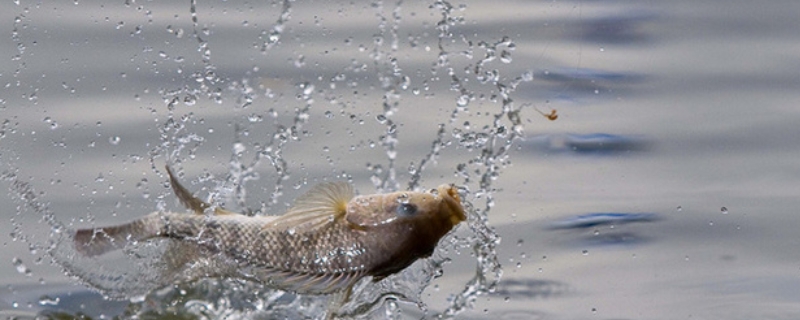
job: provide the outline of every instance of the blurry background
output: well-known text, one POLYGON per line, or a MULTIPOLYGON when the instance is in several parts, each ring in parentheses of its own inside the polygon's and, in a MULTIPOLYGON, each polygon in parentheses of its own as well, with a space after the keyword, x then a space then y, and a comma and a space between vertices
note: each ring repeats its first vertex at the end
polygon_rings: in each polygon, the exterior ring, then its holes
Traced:
MULTIPOLYGON (((51 229, 36 212, 22 210, 10 175, 28 183, 58 220, 71 227, 118 223, 158 209, 177 209, 161 169, 165 163, 177 162, 189 187, 204 196, 243 181, 247 198, 227 199, 228 208, 278 214, 298 194, 321 179, 350 179, 362 193, 376 191, 375 182, 386 178, 393 156, 400 189, 415 181, 413 170, 432 150, 439 124, 445 124, 446 149, 421 173, 420 187, 465 181, 459 167, 475 157, 469 133, 480 133, 500 110, 496 80, 506 84, 524 78, 510 95, 521 111, 525 139, 517 140, 492 186, 498 190, 487 221, 503 239, 497 250, 505 274, 493 294, 478 296, 473 309, 461 317, 518 319, 795 319, 800 317, 800 259, 797 215, 800 144, 800 46, 800 4, 795 1, 746 2, 686 1, 471 1, 446 3, 418 2, 329 3, 324 1, 176 3, 78 1, 58 4, 19 1, 0 4, 0 165, 5 174, 0 230, 0 315, 28 315, 53 306, 68 308, 98 300, 68 278, 34 244, 46 243, 51 229), (483 61, 498 74, 470 74, 483 61), (558 119, 550 122, 535 109, 546 113, 557 109, 558 119), (283 187, 281 197, 271 197, 277 184, 283 187), (78 302, 67 302, 66 291, 73 292, 78 302), (481 60, 496 48, 496 58, 481 60)), ((429 310, 445 309, 448 296, 462 291, 474 271, 475 259, 464 251, 423 294, 429 310)))

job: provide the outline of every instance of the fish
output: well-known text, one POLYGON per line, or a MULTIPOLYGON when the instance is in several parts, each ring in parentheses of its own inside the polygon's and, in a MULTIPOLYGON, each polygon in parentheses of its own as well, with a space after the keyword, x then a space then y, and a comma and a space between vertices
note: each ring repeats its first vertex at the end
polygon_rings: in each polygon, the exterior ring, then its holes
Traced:
POLYGON ((168 250, 163 258, 172 269, 190 270, 201 265, 203 270, 181 278, 214 277, 232 277, 260 282, 276 289, 298 293, 327 294, 351 290, 354 284, 365 277, 378 281, 407 267, 419 259, 429 257, 442 238, 467 218, 456 186, 446 184, 426 192, 402 191, 382 194, 356 195, 352 186, 345 182, 328 182, 319 184, 297 199, 284 215, 276 216, 250 216, 215 207, 197 198, 177 181, 171 169, 166 166, 170 184, 179 201, 194 213, 158 211, 122 225, 80 229, 73 233, 74 249, 84 257, 94 257, 123 248, 128 244, 155 239, 169 239, 173 250, 168 250), (197 263, 198 259, 213 256, 215 263, 197 263))

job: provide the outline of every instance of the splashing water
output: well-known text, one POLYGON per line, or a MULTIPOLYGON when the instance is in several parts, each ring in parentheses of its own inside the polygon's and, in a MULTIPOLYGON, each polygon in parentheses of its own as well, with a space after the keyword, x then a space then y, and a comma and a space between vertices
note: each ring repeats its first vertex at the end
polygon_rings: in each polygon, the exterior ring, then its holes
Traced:
MULTIPOLYGON (((417 262, 405 270, 376 283, 366 279, 357 284, 349 301, 340 311, 340 315, 351 318, 370 318, 382 310, 388 318, 399 318, 402 313, 396 302, 410 303, 435 318, 451 318, 470 308, 478 296, 493 292, 503 273, 495 250, 501 238, 489 224, 497 190, 492 186, 511 162, 510 149, 522 134, 521 107, 513 102, 513 93, 520 83, 533 80, 529 72, 507 76, 515 44, 507 37, 492 41, 473 41, 458 31, 466 19, 456 14, 466 7, 457 8, 446 1, 436 1, 429 8, 442 16, 435 24, 437 52, 432 60, 429 79, 422 82, 425 87, 446 82, 455 94, 444 121, 438 123, 428 151, 404 171, 398 165, 408 157, 400 147, 403 132, 411 128, 400 115, 407 107, 407 92, 415 92, 412 72, 404 71, 400 30, 402 20, 401 1, 388 14, 383 2, 378 1, 372 5, 379 28, 368 52, 369 63, 355 65, 353 70, 369 69, 375 73, 381 94, 379 110, 360 111, 355 107, 347 107, 321 80, 297 82, 294 86, 294 107, 281 111, 269 110, 265 116, 250 113, 234 123, 227 173, 223 178, 207 174, 196 181, 217 183, 206 190, 212 204, 242 211, 249 215, 279 214, 289 193, 309 183, 309 171, 304 168, 303 159, 292 158, 292 149, 311 145, 319 136, 332 137, 327 140, 350 140, 360 129, 336 127, 349 120, 352 127, 371 125, 381 132, 377 137, 368 136, 361 142, 351 142, 350 150, 382 148, 383 160, 367 163, 368 178, 377 192, 397 191, 406 177, 408 190, 419 190, 429 173, 443 159, 456 163, 452 168, 469 216, 465 227, 444 239, 431 257, 417 262), (469 249, 476 257, 474 274, 464 285, 462 291, 453 293, 445 310, 429 311, 421 296, 428 284, 442 275, 449 254, 469 249), (271 180, 267 198, 254 205, 247 192, 255 193, 252 184, 260 180, 271 180), (317 98, 342 107, 338 113, 322 107, 317 98), (472 110, 481 109, 489 117, 474 117, 472 110), (252 142, 258 131, 267 139, 252 142), (364 119, 375 119, 377 123, 366 124, 364 119), (263 121, 272 118, 271 127, 263 121)), ((131 300, 124 316, 144 318, 151 315, 188 314, 207 319, 245 319, 261 317, 284 318, 314 317, 325 313, 334 297, 297 295, 234 279, 204 279, 191 284, 169 285, 154 275, 166 267, 161 255, 172 244, 166 240, 132 243, 121 252, 98 260, 79 257, 71 246, 70 233, 41 200, 30 185, 8 171, 2 177, 11 184, 12 196, 29 209, 42 216, 51 227, 50 240, 39 245, 69 274, 111 299, 131 300)), ((255 106, 260 98, 272 98, 269 90, 252 86, 251 78, 235 82, 218 74, 195 1, 191 1, 190 16, 202 69, 188 76, 195 81, 176 89, 161 88, 158 92, 166 106, 166 118, 158 128, 160 143, 149 152, 150 169, 165 178, 163 163, 168 162, 180 170, 189 162, 202 157, 209 138, 201 133, 204 120, 193 108, 204 99, 224 106, 230 94, 235 97, 235 110, 241 111, 255 106)), ((283 1, 280 17, 270 30, 263 32, 261 51, 279 47, 290 17, 292 1, 283 1)), ((326 158, 333 168, 330 173, 333 178, 354 182, 357 174, 339 169, 335 165, 358 159, 338 159, 326 158)), ((158 210, 167 210, 167 192, 156 196, 158 210)), ((331 78, 331 84, 348 82, 347 75, 331 78)))

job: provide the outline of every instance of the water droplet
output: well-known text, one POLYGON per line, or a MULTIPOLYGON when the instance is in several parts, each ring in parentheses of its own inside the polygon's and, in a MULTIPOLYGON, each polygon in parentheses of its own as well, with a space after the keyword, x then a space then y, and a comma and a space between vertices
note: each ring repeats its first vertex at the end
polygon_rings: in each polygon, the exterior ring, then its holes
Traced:
POLYGON ((43 123, 44 122, 50 125, 50 129, 53 130, 57 129, 58 127, 58 126, 57 122, 52 119, 52 118, 48 116, 43 119, 43 123))
POLYGON ((681 212, 682 210, 682 206, 677 206, 676 211, 681 212))
POLYGON ((302 188, 303 186, 307 185, 307 181, 304 177, 304 179, 302 179, 293 184, 292 188, 296 190, 298 190, 302 188))
POLYGON ((588 253, 588 250, 582 250, 582 253, 584 256, 588 255, 589 251, 588 253))
POLYGON ((723 206, 720 210, 722 214, 728 214, 728 208, 723 206))
POLYGON ((458 107, 462 107, 461 108, 465 107, 469 104, 470 100, 471 97, 467 94, 465 94, 459 96, 456 102, 458 107))
POLYGON ((261 122, 263 119, 261 115, 256 114, 252 114, 247 117, 248 121, 252 123, 261 122))
POLYGON ((511 63, 512 61, 512 57, 510 52, 505 50, 501 52, 500 58, 501 62, 506 63, 511 63))
POLYGON ((183 101, 186 106, 191 106, 195 105, 197 101, 197 97, 195 95, 191 94, 188 95, 183 98, 183 101))
POLYGON ((27 276, 31 276, 31 270, 24 264, 22 260, 15 256, 12 260, 12 264, 15 268, 18 273, 23 274, 27 276))
POLYGON ((301 54, 298 57, 294 62, 294 66, 297 68, 301 68, 305 66, 305 56, 301 54))
POLYGON ((118 145, 120 143, 121 139, 119 136, 113 136, 109 138, 109 143, 113 145, 118 145))
POLYGON ((533 80, 534 79, 534 75, 533 72, 529 71, 527 71, 521 75, 521 79, 524 81, 529 82, 533 80))
POLYGON ((239 155, 243 153, 246 149, 245 145, 242 143, 238 142, 233 144, 232 150, 234 154, 239 155))
POLYGON ((44 295, 39 298, 39 305, 45 306, 48 305, 54 306, 59 304, 60 303, 60 299, 59 297, 53 298, 47 295, 44 295))
POLYGON ((300 86, 300 87, 303 91, 303 95, 307 96, 312 94, 314 92, 315 88, 316 87, 312 84, 308 83, 302 83, 300 86))

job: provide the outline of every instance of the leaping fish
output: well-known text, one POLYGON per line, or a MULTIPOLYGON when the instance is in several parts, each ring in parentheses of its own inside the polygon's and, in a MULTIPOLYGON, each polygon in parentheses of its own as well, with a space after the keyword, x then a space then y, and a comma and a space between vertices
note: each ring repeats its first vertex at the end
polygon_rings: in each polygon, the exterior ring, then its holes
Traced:
POLYGON ((402 270, 417 260, 431 255, 438 241, 466 217, 457 189, 451 185, 443 185, 427 193, 405 191, 392 193, 355 196, 352 186, 343 182, 325 183, 318 185, 296 200, 294 204, 284 215, 276 217, 258 216, 253 217, 216 208, 213 215, 204 213, 212 206, 195 197, 178 182, 171 170, 167 167, 170 183, 180 202, 195 213, 154 212, 130 223, 114 226, 76 230, 74 237, 74 248, 83 256, 97 256, 123 247, 128 243, 156 238, 169 238, 191 251, 222 257, 220 266, 215 270, 203 271, 202 276, 217 276, 238 277, 257 281, 278 289, 300 293, 326 294, 348 290, 361 279, 370 275, 376 281, 402 270))

